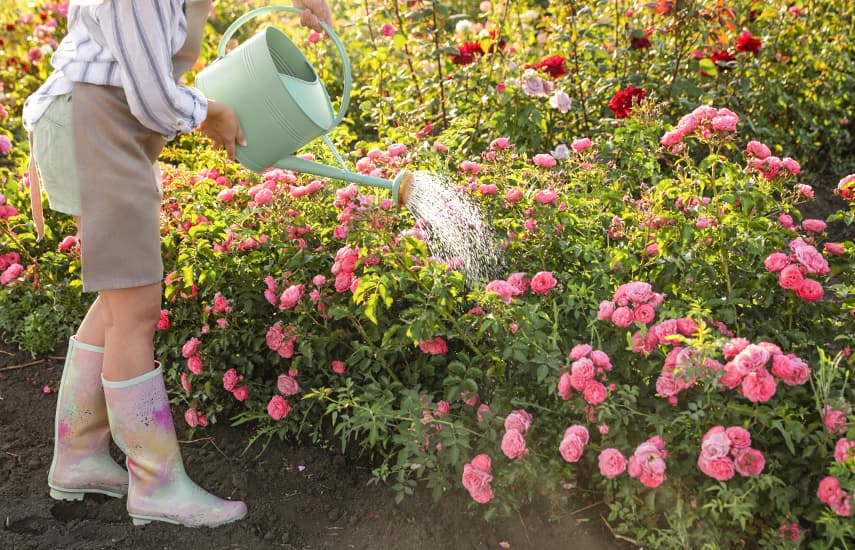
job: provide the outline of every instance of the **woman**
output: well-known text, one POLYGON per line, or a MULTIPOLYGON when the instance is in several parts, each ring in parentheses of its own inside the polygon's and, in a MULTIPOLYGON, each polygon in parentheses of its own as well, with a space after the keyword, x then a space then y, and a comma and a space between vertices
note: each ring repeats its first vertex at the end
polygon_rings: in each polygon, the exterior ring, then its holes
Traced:
MULTIPOLYGON (((43 233, 37 170, 41 172, 51 206, 78 217, 82 250, 83 290, 99 294, 70 342, 58 395, 54 457, 48 479, 53 499, 80 500, 87 492, 127 498, 127 509, 135 525, 161 521, 189 526, 217 526, 244 518, 245 503, 221 499, 201 489, 185 474, 159 364, 154 359, 153 340, 161 306, 163 269, 160 253, 160 180, 156 162, 166 140, 198 127, 233 160, 236 143, 245 144, 236 115, 228 106, 206 99, 199 90, 180 84, 180 77, 196 60, 211 0, 71 0, 67 34, 52 59, 55 71, 24 105, 24 126, 31 132, 34 158, 30 168, 34 217, 39 235, 43 233), (109 457, 109 434, 126 455, 127 472, 109 457)), ((301 23, 320 31, 319 20, 331 25, 331 13, 325 0, 294 0, 295 7, 302 8, 301 23)))

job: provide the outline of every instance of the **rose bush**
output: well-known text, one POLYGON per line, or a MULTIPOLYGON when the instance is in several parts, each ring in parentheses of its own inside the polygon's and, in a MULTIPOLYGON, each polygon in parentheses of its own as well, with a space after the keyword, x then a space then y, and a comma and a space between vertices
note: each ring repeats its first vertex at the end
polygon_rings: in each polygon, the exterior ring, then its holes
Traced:
MULTIPOLYGON (((825 120, 840 120, 847 91, 828 97, 817 90, 848 83, 846 73, 827 77, 840 58, 833 39, 835 5, 818 2, 807 15, 769 3, 751 13, 748 2, 736 2, 731 12, 665 5, 616 13, 605 7, 575 12, 563 4, 546 10, 522 3, 482 4, 470 20, 450 17, 464 6, 382 4, 361 25, 341 26, 360 80, 352 121, 334 132, 358 171, 389 177, 404 168, 432 171, 482 210, 503 258, 486 281, 463 275, 455 258, 436 257, 423 239, 427 224, 394 207, 384 192, 274 169, 256 175, 209 151, 198 135, 183 136, 163 153, 164 302, 155 345, 189 430, 220 422, 248 426, 248 448, 276 436, 340 447, 371 459, 377 480, 388 481, 402 497, 422 483, 439 499, 449 491, 467 491, 488 517, 509 513, 539 494, 564 504, 581 488, 605 501, 614 532, 654 548, 769 546, 835 547, 854 536, 850 500, 855 488, 853 397, 853 242, 832 240, 822 220, 804 218, 798 209, 814 195, 799 161, 817 146, 809 112, 825 120), (819 94, 807 104, 782 113, 773 98, 803 87, 819 94), (578 50, 562 57, 543 46, 566 34, 578 50), (645 76, 670 63, 666 88, 645 76), (788 51, 790 61, 777 60, 771 38, 788 51), (700 36, 714 39, 692 55, 700 36), (808 81, 793 77, 809 65, 808 81)), ((28 154, 19 121, 21 101, 46 73, 46 53, 64 23, 64 6, 46 4, 24 14, 6 14, 4 83, 1 112, 10 146, 1 169, 0 263, 3 337, 36 352, 51 350, 75 328, 89 299, 80 293, 79 246, 71 220, 48 211, 48 236, 35 241, 23 168, 28 154)), ((246 5, 221 2, 212 20, 206 54, 217 35, 246 5)), ((823 130, 823 154, 835 155, 849 135, 844 125, 823 130)), ((313 55, 324 55, 330 44, 316 36, 301 43, 313 55)), ((854 176, 841 175, 838 193, 851 201, 854 176)), ((331 156, 314 144, 303 151, 327 163, 331 156)))

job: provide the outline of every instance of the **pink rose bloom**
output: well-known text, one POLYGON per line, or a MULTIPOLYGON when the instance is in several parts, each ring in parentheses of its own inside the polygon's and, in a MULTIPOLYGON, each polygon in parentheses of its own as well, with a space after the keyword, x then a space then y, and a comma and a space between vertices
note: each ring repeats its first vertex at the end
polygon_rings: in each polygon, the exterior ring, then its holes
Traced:
POLYGON ((790 264, 780 271, 779 276, 779 285, 783 288, 791 290, 796 290, 802 284, 804 279, 799 267, 793 264, 790 264))
POLYGON ((239 376, 234 368, 231 368, 224 373, 223 378, 223 387, 228 391, 233 391, 238 383, 243 379, 239 376))
POLYGON ((189 358, 197 353, 200 342, 199 338, 192 337, 186 341, 182 348, 182 356, 185 358, 189 358))
POLYGON ((487 404, 480 404, 476 412, 476 418, 479 423, 483 423, 488 417, 492 412, 487 404))
POLYGON ((578 139, 572 142, 571 147, 576 153, 580 153, 585 150, 595 145, 591 139, 586 137, 584 138, 578 139))
POLYGON ((610 359, 608 355, 604 352, 600 350, 592 350, 590 357, 594 364, 596 366, 606 371, 611 371, 612 367, 610 359))
POLYGON ((596 380, 592 380, 584 387, 583 396, 586 402, 592 405, 602 403, 607 397, 607 389, 603 384, 596 380))
POLYGON ((242 402, 246 400, 248 397, 249 392, 247 387, 243 386, 241 387, 235 388, 232 392, 233 397, 237 400, 242 402))
POLYGON ((828 225, 823 221, 818 219, 814 219, 810 218, 802 221, 802 227, 807 231, 818 233, 825 231, 828 225))
POLYGON ((380 30, 381 34, 385 37, 390 37, 394 35, 395 33, 395 27, 392 25, 388 23, 382 25, 380 30))
POLYGON ((523 409, 519 409, 510 412, 506 417, 504 422, 504 426, 507 431, 516 430, 523 434, 527 433, 532 421, 532 415, 523 409))
POLYGON ((845 490, 841 489, 831 497, 828 503, 829 507, 838 515, 844 517, 849 517, 851 514, 851 498, 845 490))
POLYGON ((218 199, 223 202, 227 202, 231 201, 234 197, 235 193, 232 188, 227 188, 220 191, 217 196, 218 199))
POLYGON ((194 408, 190 408, 185 411, 184 418, 186 423, 189 427, 193 428, 197 427, 198 423, 198 413, 194 408))
POLYGON ((645 252, 648 256, 654 256, 659 254, 660 250, 658 246, 658 243, 652 243, 646 247, 645 252))
POLYGON ((677 330, 680 334, 688 336, 696 333, 699 328, 697 322, 690 318, 683 317, 676 320, 677 330))
POLYGON ((59 244, 58 247, 60 251, 67 251, 73 247, 78 244, 79 240, 76 236, 70 235, 64 238, 59 244))
POLYGON ((820 501, 827 504, 835 493, 839 492, 841 490, 838 479, 832 476, 827 476, 820 482, 817 495, 820 501))
POLYGON ((280 393, 287 396, 295 395, 301 391, 301 388, 296 379, 289 375, 283 374, 278 377, 277 383, 277 387, 280 393))
POLYGON ((472 498, 477 502, 482 504, 487 502, 493 498, 493 494, 490 485, 492 480, 491 469, 491 461, 489 456, 485 454, 480 454, 473 458, 471 462, 464 464, 464 468, 462 478, 462 483, 469 493, 472 498))
POLYGON ((760 451, 750 448, 745 449, 739 449, 734 452, 734 463, 736 470, 741 476, 746 477, 759 475, 763 470, 765 466, 765 457, 760 451))
POLYGON ((518 189, 511 189, 506 192, 505 198, 510 202, 514 203, 518 202, 522 196, 522 191, 518 189))
POLYGON ((558 196, 554 190, 550 189, 546 189, 538 192, 535 196, 535 201, 541 204, 550 204, 556 200, 558 196))
POLYGON ((444 339, 440 337, 436 337, 432 339, 419 342, 419 348, 425 353, 431 355, 445 355, 448 351, 447 345, 444 339))
POLYGON ((535 166, 542 167, 550 168, 555 166, 557 162, 555 158, 551 155, 546 153, 542 153, 540 154, 536 154, 532 159, 535 166))
POLYGON ((0 284, 7 285, 18 278, 24 272, 23 266, 17 263, 11 263, 0 275, 0 284))
POLYGON ((611 320, 612 317, 615 310, 615 303, 611 301, 603 301, 599 304, 599 308, 597 316, 598 320, 605 321, 611 320))
POLYGON ((845 410, 832 409, 829 405, 825 405, 822 410, 823 418, 823 423, 830 434, 845 433, 847 421, 847 414, 845 410))
POLYGON ((497 194, 497 186, 494 184, 481 184, 479 187, 479 192, 484 195, 493 195, 497 194))
POLYGON ((572 396, 572 392, 573 388, 571 381, 571 376, 568 372, 563 372, 560 377, 558 382, 557 389, 558 394, 561 399, 566 401, 572 396))
POLYGON ((585 357, 591 353, 593 349, 591 345, 587 344, 577 344, 572 348, 570 353, 569 358, 574 361, 585 357))
POLYGON ((339 360, 333 360, 332 363, 332 368, 333 372, 339 375, 344 375, 346 367, 345 363, 339 360))
POLYGON ((709 459, 715 459, 725 457, 729 454, 731 446, 731 441, 724 427, 722 426, 715 426, 707 431, 702 439, 701 452, 702 456, 709 459))
POLYGON ((829 268, 827 260, 819 253, 815 247, 806 243, 799 238, 790 243, 791 250, 792 249, 797 261, 803 265, 808 273, 823 275, 829 273, 829 268))
POLYGON ((824 250, 828 253, 832 255, 842 255, 846 253, 845 247, 841 244, 833 242, 826 242, 824 245, 824 250))
POLYGON ((836 462, 845 462, 854 454, 851 450, 855 447, 855 441, 849 440, 845 438, 841 438, 835 443, 834 457, 836 462))
POLYGON ((543 295, 548 293, 551 289, 555 287, 557 282, 552 273, 553 272, 538 272, 533 277, 531 281, 531 288, 534 293, 543 295))
POLYGON ((764 369, 749 373, 743 378, 741 388, 741 393, 748 399, 753 402, 765 402, 775 395, 777 384, 775 378, 764 369))
POLYGON ((8 155, 12 148, 12 143, 9 137, 4 134, 0 134, 0 152, 4 155, 8 155))
POLYGON ((612 315, 611 319, 613 323, 619 327, 623 328, 627 327, 633 323, 634 319, 634 315, 632 311, 627 307, 623 306, 615 309, 612 315))
POLYGON ((747 339, 739 337, 740 338, 733 338, 724 345, 723 350, 724 356, 728 359, 732 359, 748 346, 750 343, 747 339))
POLYGON ((562 440, 559 446, 559 452, 564 460, 569 463, 574 463, 579 461, 585 448, 585 445, 579 437, 569 437, 565 436, 562 440))
POLYGON ((270 400, 267 406, 267 411, 270 417, 276 420, 280 420, 284 418, 289 414, 291 407, 287 401, 279 395, 274 395, 270 400))
POLYGON ((501 137, 493 140, 490 144, 490 149, 498 149, 500 150, 509 149, 511 146, 509 139, 505 137, 501 137))
POLYGON ((460 167, 461 171, 465 173, 471 173, 472 175, 476 175, 481 171, 481 167, 478 163, 469 160, 461 161, 460 167))
POLYGON ((671 147, 681 142, 685 135, 679 130, 675 129, 667 132, 660 138, 660 144, 667 147, 671 147))
POLYGON ((789 538, 790 541, 795 542, 800 540, 802 533, 797 523, 792 523, 787 525, 783 525, 779 527, 779 534, 781 538, 785 540, 789 538))
POLYGON ((521 457, 527 453, 526 443, 523 434, 517 430, 514 429, 505 431, 501 444, 501 450, 509 459, 513 460, 521 457))
POLYGON ((764 159, 770 156, 771 152, 769 148, 764 144, 760 142, 751 140, 747 143, 746 152, 750 155, 758 159, 764 159))
POLYGON ((635 309, 634 316, 634 320, 640 323, 645 324, 652 322, 655 317, 655 310, 651 305, 647 304, 642 304, 635 309))
POLYGON ((611 479, 615 478, 626 470, 627 460, 618 449, 612 448, 606 448, 598 455, 598 462, 600 473, 605 477, 611 479))
POLYGON ((720 481, 726 481, 732 478, 735 472, 735 466, 733 461, 729 457, 709 458, 701 454, 698 458, 697 462, 700 470, 708 476, 720 481))
POLYGON ((487 284, 485 291, 499 294, 504 302, 508 304, 511 303, 512 299, 522 294, 519 288, 504 280, 494 280, 487 284))
POLYGON ((201 356, 198 354, 196 354, 187 359, 187 367, 192 373, 197 375, 201 374, 203 370, 203 366, 201 356))
POLYGON ((279 309, 282 310, 293 308, 300 300, 305 292, 302 284, 289 286, 281 295, 279 301, 279 309))
POLYGON ((739 119, 738 115, 724 108, 719 110, 718 114, 712 118, 711 124, 714 131, 725 132, 735 132, 739 119))
POLYGON ((589 434, 588 429, 581 425, 572 425, 566 429, 564 434, 564 438, 577 438, 586 446, 589 441, 589 434))
POLYGON ((814 190, 812 186, 805 184, 796 184, 796 190, 797 194, 801 195, 810 199, 814 199, 814 190))
POLYGON ((771 370, 774 375, 782 379, 784 383, 790 386, 802 385, 809 379, 811 371, 810 367, 802 360, 793 354, 783 355, 785 354, 779 354, 774 356, 772 361, 773 365, 771 370))
POLYGON ((507 278, 507 282, 512 285, 519 290, 520 294, 528 290, 531 283, 529 279, 525 277, 525 272, 514 272, 507 278))
POLYGON ((183 388, 186 392, 191 392, 192 390, 192 386, 189 381, 187 372, 183 372, 181 376, 181 384, 183 388))
POLYGON ((781 166, 793 175, 797 175, 800 171, 800 166, 798 162, 793 159, 789 157, 784 157, 781 161, 781 166))
POLYGON ((576 389, 582 390, 587 381, 592 380, 596 374, 596 370, 592 360, 587 357, 583 357, 571 363, 571 374, 573 377, 584 381, 582 386, 576 389))
POLYGON ((407 146, 399 143, 395 143, 388 147, 388 152, 391 157, 395 157, 403 155, 407 152, 407 146))
POLYGON ((806 301, 812 302, 820 300, 823 296, 824 290, 820 282, 810 279, 804 279, 796 290, 798 297, 806 301))
POLYGON ((742 427, 737 426, 727 427, 726 432, 727 436, 730 440, 732 448, 737 449, 744 449, 750 447, 751 439, 750 432, 742 427))
POLYGON ((789 265, 789 256, 780 252, 776 252, 769 255, 764 262, 765 267, 767 271, 775 273, 781 271, 789 265))

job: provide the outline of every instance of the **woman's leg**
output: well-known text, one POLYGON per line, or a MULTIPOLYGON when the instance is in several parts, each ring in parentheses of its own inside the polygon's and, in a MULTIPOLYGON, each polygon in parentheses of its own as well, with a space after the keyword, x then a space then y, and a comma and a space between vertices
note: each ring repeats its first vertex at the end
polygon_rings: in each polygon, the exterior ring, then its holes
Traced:
MULTIPOLYGON (((92 306, 100 308, 104 329, 104 344, 105 352, 103 374, 104 380, 115 381, 129 380, 151 371, 154 367, 153 339, 160 313, 161 299, 161 283, 131 288, 100 291, 98 300, 92 306)), ((98 323, 93 316, 93 327, 98 323)))

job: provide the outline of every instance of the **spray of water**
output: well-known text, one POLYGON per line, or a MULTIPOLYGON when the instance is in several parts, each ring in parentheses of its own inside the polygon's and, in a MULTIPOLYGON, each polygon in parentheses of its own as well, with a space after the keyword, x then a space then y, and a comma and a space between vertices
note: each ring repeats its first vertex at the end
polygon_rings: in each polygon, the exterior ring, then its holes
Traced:
POLYGON ((466 195, 454 188, 450 179, 425 171, 413 172, 412 189, 405 205, 416 218, 416 224, 433 256, 448 263, 450 267, 461 271, 470 283, 486 283, 502 272, 502 257, 491 227, 484 219, 481 211, 466 195))

